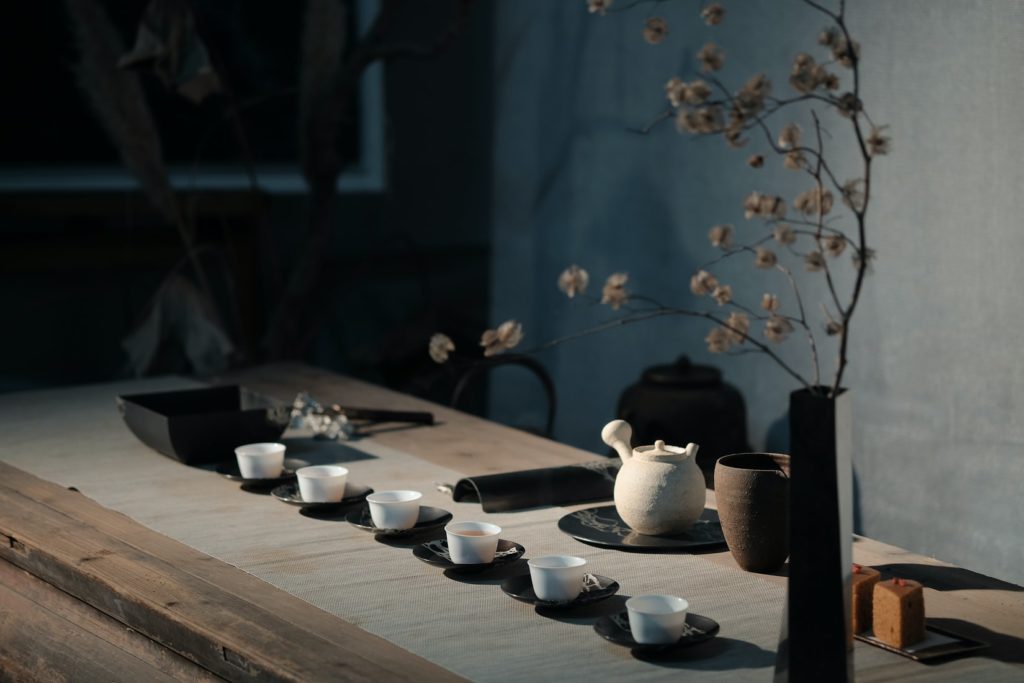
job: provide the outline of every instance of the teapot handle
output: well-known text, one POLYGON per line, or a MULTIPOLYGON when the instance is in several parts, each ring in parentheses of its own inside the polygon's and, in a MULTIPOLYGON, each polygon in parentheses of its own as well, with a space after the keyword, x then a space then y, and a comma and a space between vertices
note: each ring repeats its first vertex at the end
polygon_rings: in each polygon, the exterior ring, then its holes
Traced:
POLYGON ((623 420, 613 420, 606 425, 602 430, 601 435, 603 442, 616 450, 623 462, 626 462, 632 455, 631 441, 632 433, 632 429, 629 423, 623 420))

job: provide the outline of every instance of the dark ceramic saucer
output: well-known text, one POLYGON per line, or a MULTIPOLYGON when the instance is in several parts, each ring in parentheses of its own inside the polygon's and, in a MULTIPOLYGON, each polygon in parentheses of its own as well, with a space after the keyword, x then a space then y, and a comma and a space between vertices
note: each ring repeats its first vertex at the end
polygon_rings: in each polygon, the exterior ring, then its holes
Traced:
POLYGON ((373 521, 368 507, 364 507, 352 511, 346 516, 346 520, 352 525, 365 531, 371 532, 378 536, 396 538, 415 535, 430 530, 441 528, 449 522, 453 517, 452 513, 440 508, 427 506, 420 506, 417 523, 411 529, 384 529, 376 527, 373 521))
POLYGON ((497 549, 493 562, 484 564, 457 564, 452 562, 449 554, 447 540, 437 540, 428 542, 415 547, 413 551, 414 556, 428 564, 458 573, 477 573, 510 564, 522 557, 526 550, 522 545, 502 539, 498 541, 497 549))
POLYGON ((279 477, 269 478, 246 478, 242 476, 236 460, 226 461, 216 466, 215 471, 229 480, 236 481, 246 487, 257 488, 268 488, 292 481, 296 478, 295 471, 300 468, 308 466, 310 464, 303 460, 291 458, 285 458, 283 470, 279 477))
POLYGON ((502 582, 501 587, 502 591, 516 600, 541 607, 565 609, 578 607, 591 604, 608 598, 616 594, 621 586, 615 581, 607 577, 587 573, 584 577, 583 590, 574 600, 564 602, 543 600, 539 599, 534 591, 530 574, 521 575, 509 578, 502 582))
POLYGON ((563 516, 558 523, 558 528, 575 539, 594 546, 641 552, 682 552, 700 550, 723 545, 725 541, 717 512, 706 508, 700 518, 688 532, 673 536, 653 536, 641 534, 633 530, 621 519, 613 504, 576 511, 563 516))
POLYGON ((273 489, 270 494, 275 498, 283 502, 300 507, 307 510, 325 511, 350 506, 364 501, 367 496, 373 492, 373 488, 347 481, 343 498, 339 501, 331 502, 307 502, 302 499, 297 483, 284 484, 273 489))
POLYGON ((648 652, 665 652, 694 645, 713 638, 719 631, 719 624, 710 618, 691 613, 687 614, 682 637, 674 643, 662 644, 641 644, 636 642, 631 633, 629 622, 628 611, 624 611, 616 615, 600 617, 594 626, 594 630, 602 637, 611 642, 637 651, 648 652))

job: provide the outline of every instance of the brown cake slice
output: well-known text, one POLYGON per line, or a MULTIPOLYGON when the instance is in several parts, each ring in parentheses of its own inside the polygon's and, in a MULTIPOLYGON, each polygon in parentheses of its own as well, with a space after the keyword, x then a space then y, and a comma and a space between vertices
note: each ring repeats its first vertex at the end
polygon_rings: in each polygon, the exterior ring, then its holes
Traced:
POLYGON ((921 584, 915 581, 895 578, 891 580, 877 582, 874 587, 873 596, 873 624, 874 636, 879 640, 896 648, 904 648, 922 640, 925 636, 925 615, 923 591, 921 584))
POLYGON ((872 628, 873 597, 874 585, 880 581, 880 574, 877 570, 854 563, 852 577, 852 602, 851 606, 852 628, 852 633, 859 633, 872 628))

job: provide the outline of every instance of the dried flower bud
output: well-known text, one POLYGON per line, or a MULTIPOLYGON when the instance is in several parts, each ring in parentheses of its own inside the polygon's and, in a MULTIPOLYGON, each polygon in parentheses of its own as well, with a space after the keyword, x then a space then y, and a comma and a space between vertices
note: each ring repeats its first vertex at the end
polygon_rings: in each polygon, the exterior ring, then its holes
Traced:
POLYGON ((786 212, 786 205, 783 199, 777 196, 769 195, 754 191, 744 200, 743 206, 745 211, 744 215, 748 220, 756 216, 765 219, 780 219, 784 217, 786 212))
POLYGON ((793 244, 796 240, 796 233, 790 225, 785 223, 781 223, 776 225, 773 231, 773 237, 778 244, 787 245, 793 244))
POLYGON ((613 0, 588 0, 587 4, 589 13, 596 13, 602 16, 604 16, 612 4, 613 0))
POLYGON ((847 92, 840 96, 836 106, 839 114, 845 118, 854 118, 862 109, 862 102, 851 92, 847 92))
POLYGON ((733 312, 727 319, 723 328, 730 342, 737 344, 742 344, 748 334, 750 322, 748 317, 745 313, 737 312, 733 312))
POLYGON ((761 155, 755 155, 757 154, 749 156, 747 160, 747 164, 751 167, 757 169, 762 168, 764 164, 764 157, 761 155))
POLYGON ((776 295, 769 293, 764 293, 762 297, 761 308, 766 311, 773 313, 777 311, 780 305, 779 299, 776 295))
POLYGON ((614 310, 618 310, 628 299, 628 294, 624 287, 628 280, 628 275, 625 273, 614 273, 608 277, 602 291, 602 298, 601 303, 609 305, 614 310))
POLYGON ((428 352, 431 359, 436 363, 441 364, 447 361, 449 357, 449 353, 455 351, 455 346, 452 340, 446 335, 442 333, 435 333, 430 339, 428 347, 428 352))
POLYGON ((793 332, 793 327, 789 320, 781 316, 776 315, 772 315, 765 323, 763 331, 765 338, 775 343, 780 343, 786 340, 789 333, 793 332))
POLYGON ((735 110, 733 115, 740 124, 747 117, 756 114, 764 109, 765 99, 771 94, 771 82, 762 72, 750 78, 739 91, 734 94, 733 101, 735 110))
POLYGON ((711 353, 724 353, 728 351, 731 345, 730 337, 727 330, 722 327, 716 327, 710 330, 705 340, 711 353))
POLYGON ((805 265, 805 269, 809 272, 817 272, 822 270, 826 264, 823 256, 820 251, 812 251, 805 255, 804 259, 805 265))
POLYGON ((832 54, 834 59, 841 65, 847 68, 852 68, 854 64, 860 56, 860 44, 856 41, 847 41, 845 36, 837 36, 832 46, 832 54))
POLYGON ((709 98, 712 93, 710 86, 700 78, 687 85, 685 99, 688 104, 695 105, 699 105, 704 103, 709 98))
POLYGON ((727 250, 732 246, 733 226, 726 224, 713 226, 707 235, 712 246, 721 248, 727 250))
POLYGON ((707 25, 712 26, 719 25, 724 18, 725 10, 722 5, 715 3, 704 8, 701 12, 701 16, 707 25))
POLYGON ((583 294, 588 286, 589 280, 589 275, 586 270, 574 264, 563 271, 559 277, 558 284, 559 289, 566 294, 569 298, 573 298, 577 294, 583 294))
POLYGON ((489 329, 484 332, 481 338, 480 345, 484 347, 484 355, 488 357, 501 353, 518 345, 523 338, 522 325, 514 320, 507 320, 495 329, 489 329))
POLYGON ((855 211, 859 211, 863 210, 865 200, 864 183, 863 179, 852 179, 843 184, 842 189, 842 200, 845 205, 855 211))
POLYGON ((697 59, 701 66, 703 72, 711 72, 719 70, 724 66, 725 55, 723 50, 714 43, 706 43, 697 54, 697 59))
POLYGON ((801 151, 793 150, 786 154, 783 159, 783 164, 785 168, 792 170, 800 170, 806 166, 806 159, 804 155, 801 151))
POLYGON ((665 88, 666 96, 670 103, 674 107, 679 107, 686 98, 687 89, 687 84, 678 77, 674 76, 666 83, 665 88))
POLYGON ((891 137, 882 132, 890 126, 884 125, 879 127, 873 127, 865 141, 870 155, 874 156, 887 155, 891 150, 891 137))
POLYGON ((712 134, 720 131, 722 127, 722 112, 719 106, 711 106, 698 109, 684 109, 679 111, 676 118, 677 129, 681 132, 687 132, 701 134, 712 134))
POLYGON ((818 44, 827 47, 834 45, 839 34, 838 28, 833 27, 828 27, 820 32, 817 39, 818 44))
POLYGON ((846 247, 847 243, 845 238, 842 234, 834 233, 827 236, 823 239, 824 248, 830 257, 836 258, 842 254, 846 247))
POLYGON ((755 256, 754 263, 755 267, 763 269, 774 267, 777 263, 777 257, 774 252, 764 247, 757 247, 755 251, 755 256))
POLYGON ((717 279, 705 270, 700 270, 691 277, 690 288, 693 294, 700 296, 710 294, 718 285, 717 279))
POLYGON ((664 40, 668 33, 667 21, 660 17, 650 17, 645 23, 643 31, 643 36, 646 42, 653 45, 660 44, 664 40))
POLYGON ((826 334, 829 336, 835 336, 841 333, 843 329, 843 325, 835 320, 830 320, 826 323, 825 328, 826 334))
POLYGON ((712 298, 721 306, 729 303, 732 299, 732 290, 730 285, 721 285, 715 287, 711 294, 712 298))
POLYGON ((801 128, 795 123, 787 123, 781 130, 778 139, 778 146, 784 149, 789 149, 799 146, 801 135, 801 128))
POLYGON ((818 214, 824 215, 829 213, 833 206, 833 196, 829 190, 817 186, 800 194, 794 199, 793 206, 802 213, 808 216, 814 216, 818 214))
POLYGON ((748 141, 742 137, 743 131, 741 127, 730 127, 723 132, 723 136, 729 146, 734 149, 739 149, 746 145, 748 141))

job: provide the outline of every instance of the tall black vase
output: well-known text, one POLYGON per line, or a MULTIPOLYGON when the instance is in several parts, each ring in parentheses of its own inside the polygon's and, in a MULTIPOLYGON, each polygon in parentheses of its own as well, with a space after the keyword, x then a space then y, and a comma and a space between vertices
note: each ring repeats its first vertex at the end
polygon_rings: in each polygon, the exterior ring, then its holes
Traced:
POLYGON ((853 680, 852 640, 850 632, 850 585, 852 573, 852 428, 849 393, 842 389, 835 398, 827 398, 827 388, 821 387, 818 394, 805 389, 790 394, 790 557, 787 599, 776 669, 776 680, 797 683, 826 681, 841 682, 853 680))

